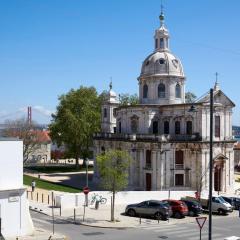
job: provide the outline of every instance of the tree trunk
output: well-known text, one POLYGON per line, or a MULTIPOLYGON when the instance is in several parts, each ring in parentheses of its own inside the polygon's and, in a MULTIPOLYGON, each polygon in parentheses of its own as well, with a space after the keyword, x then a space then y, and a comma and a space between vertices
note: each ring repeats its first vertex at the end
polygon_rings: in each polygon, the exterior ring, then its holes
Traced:
POLYGON ((77 170, 80 169, 79 161, 79 157, 77 155, 75 158, 76 164, 75 165, 77 170))
POLYGON ((115 219, 114 213, 115 211, 115 191, 113 191, 113 197, 112 206, 111 219, 112 223, 115 219))

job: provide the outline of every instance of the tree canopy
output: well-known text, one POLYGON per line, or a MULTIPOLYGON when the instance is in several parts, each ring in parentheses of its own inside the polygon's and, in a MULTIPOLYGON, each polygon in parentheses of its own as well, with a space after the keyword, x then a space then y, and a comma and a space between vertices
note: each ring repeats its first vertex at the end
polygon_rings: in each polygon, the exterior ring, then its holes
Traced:
POLYGON ((117 150, 111 150, 97 156, 97 167, 101 178, 101 182, 100 182, 104 189, 112 192, 113 196, 113 200, 111 216, 111 220, 114 221, 114 214, 115 196, 116 192, 123 190, 125 189, 128 184, 128 171, 130 164, 131 160, 131 156, 125 151, 117 150))
POLYGON ((95 88, 93 87, 85 87, 81 86, 80 88, 76 90, 72 89, 66 94, 61 95, 59 98, 59 104, 57 108, 56 114, 52 115, 52 122, 49 127, 52 140, 56 142, 59 146, 63 144, 66 146, 69 155, 76 159, 76 164, 79 165, 78 161, 81 156, 84 160, 89 156, 90 152, 89 150, 92 145, 93 134, 100 130, 100 116, 101 112, 100 107, 100 99, 95 88))
POLYGON ((186 92, 185 95, 185 99, 186 103, 193 103, 196 99, 197 97, 194 93, 190 92, 186 92))
POLYGON ((132 105, 137 105, 139 103, 139 99, 137 94, 132 94, 134 95, 128 94, 120 94, 119 98, 120 104, 121 106, 132 105))

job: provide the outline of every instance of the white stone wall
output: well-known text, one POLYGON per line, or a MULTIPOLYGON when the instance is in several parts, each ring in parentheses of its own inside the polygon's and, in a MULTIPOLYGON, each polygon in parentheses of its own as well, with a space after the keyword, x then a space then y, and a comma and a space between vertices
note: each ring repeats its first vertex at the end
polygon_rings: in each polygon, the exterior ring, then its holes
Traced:
POLYGON ((2 230, 3 236, 8 237, 13 237, 27 235, 33 233, 33 226, 31 218, 29 213, 29 209, 28 202, 26 196, 26 190, 23 186, 23 145, 22 141, 16 141, 4 139, 0 139, 0 161, 1 165, 0 172, 0 217, 2 220, 2 230))

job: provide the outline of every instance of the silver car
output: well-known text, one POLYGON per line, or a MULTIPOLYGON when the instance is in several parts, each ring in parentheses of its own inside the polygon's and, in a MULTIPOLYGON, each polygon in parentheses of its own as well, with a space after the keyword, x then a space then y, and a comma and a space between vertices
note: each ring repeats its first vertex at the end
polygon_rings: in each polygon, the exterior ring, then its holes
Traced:
POLYGON ((146 216, 150 217, 154 217, 155 219, 159 219, 166 220, 172 215, 172 211, 170 206, 168 204, 161 201, 155 200, 148 200, 150 201, 145 201, 137 204, 133 204, 127 205, 126 209, 125 210, 125 214, 133 217, 138 215, 138 216, 142 217, 146 216))

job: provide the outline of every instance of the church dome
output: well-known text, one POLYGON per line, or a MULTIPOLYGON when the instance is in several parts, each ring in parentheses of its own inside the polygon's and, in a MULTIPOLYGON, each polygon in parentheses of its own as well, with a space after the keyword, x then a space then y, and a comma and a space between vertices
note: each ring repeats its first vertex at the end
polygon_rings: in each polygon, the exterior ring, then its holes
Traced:
POLYGON ((180 60, 174 56, 174 55, 167 51, 156 51, 147 57, 144 61, 142 65, 141 74, 141 76, 154 75, 169 75, 173 76, 184 77, 184 73, 182 65, 180 60))

